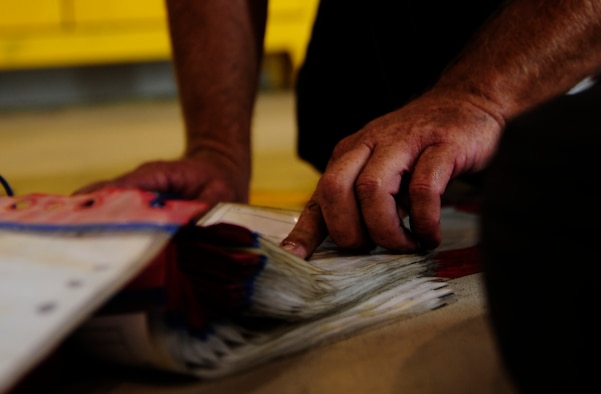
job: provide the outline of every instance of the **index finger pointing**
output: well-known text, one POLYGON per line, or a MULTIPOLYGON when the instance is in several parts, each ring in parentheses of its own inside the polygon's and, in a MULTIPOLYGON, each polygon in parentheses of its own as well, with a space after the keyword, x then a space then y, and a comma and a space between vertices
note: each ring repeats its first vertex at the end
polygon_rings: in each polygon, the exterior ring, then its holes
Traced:
POLYGON ((281 241, 280 246, 284 249, 296 255, 301 258, 306 259, 310 257, 317 248, 324 241, 328 234, 328 232, 321 212, 321 208, 316 200, 312 197, 303 209, 297 222, 294 227, 284 240, 281 241))

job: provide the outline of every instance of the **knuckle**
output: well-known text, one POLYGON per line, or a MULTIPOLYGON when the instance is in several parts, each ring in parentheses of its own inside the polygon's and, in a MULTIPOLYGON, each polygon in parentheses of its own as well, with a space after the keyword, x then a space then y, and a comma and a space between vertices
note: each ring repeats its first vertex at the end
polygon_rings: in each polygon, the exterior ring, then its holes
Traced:
POLYGON ((378 195, 382 188, 382 180, 376 177, 370 176, 361 175, 357 179, 355 183, 355 192, 358 198, 363 201, 372 199, 374 195, 378 195))
POLYGON ((335 174, 330 173, 326 172, 321 177, 319 182, 320 198, 324 198, 328 200, 334 199, 345 192, 346 187, 344 183, 341 178, 335 174))
POLYGON ((348 149, 346 140, 342 139, 338 144, 336 144, 332 152, 331 157, 333 159, 335 159, 343 155, 348 149))
POLYGON ((411 200, 418 200, 424 196, 430 196, 435 193, 439 194, 434 188, 432 184, 428 183, 416 182, 415 181, 410 184, 409 189, 409 195, 411 200))
POLYGON ((313 197, 305 204, 304 209, 307 213, 312 214, 312 215, 317 213, 317 214, 321 213, 321 208, 317 200, 313 197))

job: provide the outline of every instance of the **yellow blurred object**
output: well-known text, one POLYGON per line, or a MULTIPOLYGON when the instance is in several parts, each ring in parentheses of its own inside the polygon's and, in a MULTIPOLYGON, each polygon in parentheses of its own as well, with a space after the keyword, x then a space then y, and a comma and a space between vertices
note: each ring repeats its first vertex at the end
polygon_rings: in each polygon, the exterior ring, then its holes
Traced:
MULTIPOLYGON (((164 0, 19 0, 0 0, 0 70, 86 65, 163 60, 170 59, 170 50, 164 0)), ((295 71, 303 60, 305 48, 309 38, 318 0, 271 0, 265 43, 266 54, 284 53, 289 56, 295 71)))

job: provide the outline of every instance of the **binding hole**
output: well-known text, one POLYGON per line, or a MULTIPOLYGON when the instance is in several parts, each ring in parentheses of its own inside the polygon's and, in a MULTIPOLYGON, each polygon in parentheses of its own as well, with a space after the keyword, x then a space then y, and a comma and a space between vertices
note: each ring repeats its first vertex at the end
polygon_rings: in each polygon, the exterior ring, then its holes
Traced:
POLYGON ((93 199, 88 199, 80 204, 80 208, 88 208, 92 207, 95 203, 95 200, 93 199))
POLYGON ((10 209, 15 210, 23 210, 27 208, 31 205, 31 201, 27 200, 19 200, 21 201, 17 201, 10 206, 10 209))
POLYGON ((164 208, 166 204, 165 200, 159 195, 149 202, 150 207, 155 208, 164 208))

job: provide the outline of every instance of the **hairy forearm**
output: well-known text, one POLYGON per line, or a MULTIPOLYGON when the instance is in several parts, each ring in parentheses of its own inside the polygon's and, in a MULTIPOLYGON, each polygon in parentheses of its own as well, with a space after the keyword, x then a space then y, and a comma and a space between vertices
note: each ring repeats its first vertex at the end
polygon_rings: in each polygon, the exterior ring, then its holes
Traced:
POLYGON ((203 149, 212 149, 236 159, 250 160, 250 129, 252 112, 255 100, 263 51, 263 41, 267 8, 267 0, 205 0, 199 1, 177 0, 166 0, 172 44, 172 53, 187 136, 186 154, 190 156, 203 149))
POLYGON ((437 92, 445 92, 451 95, 469 96, 475 105, 482 107, 502 124, 531 107, 563 93, 588 76, 597 74, 601 69, 601 0, 513 0, 487 23, 467 48, 445 72, 433 90, 437 92))

